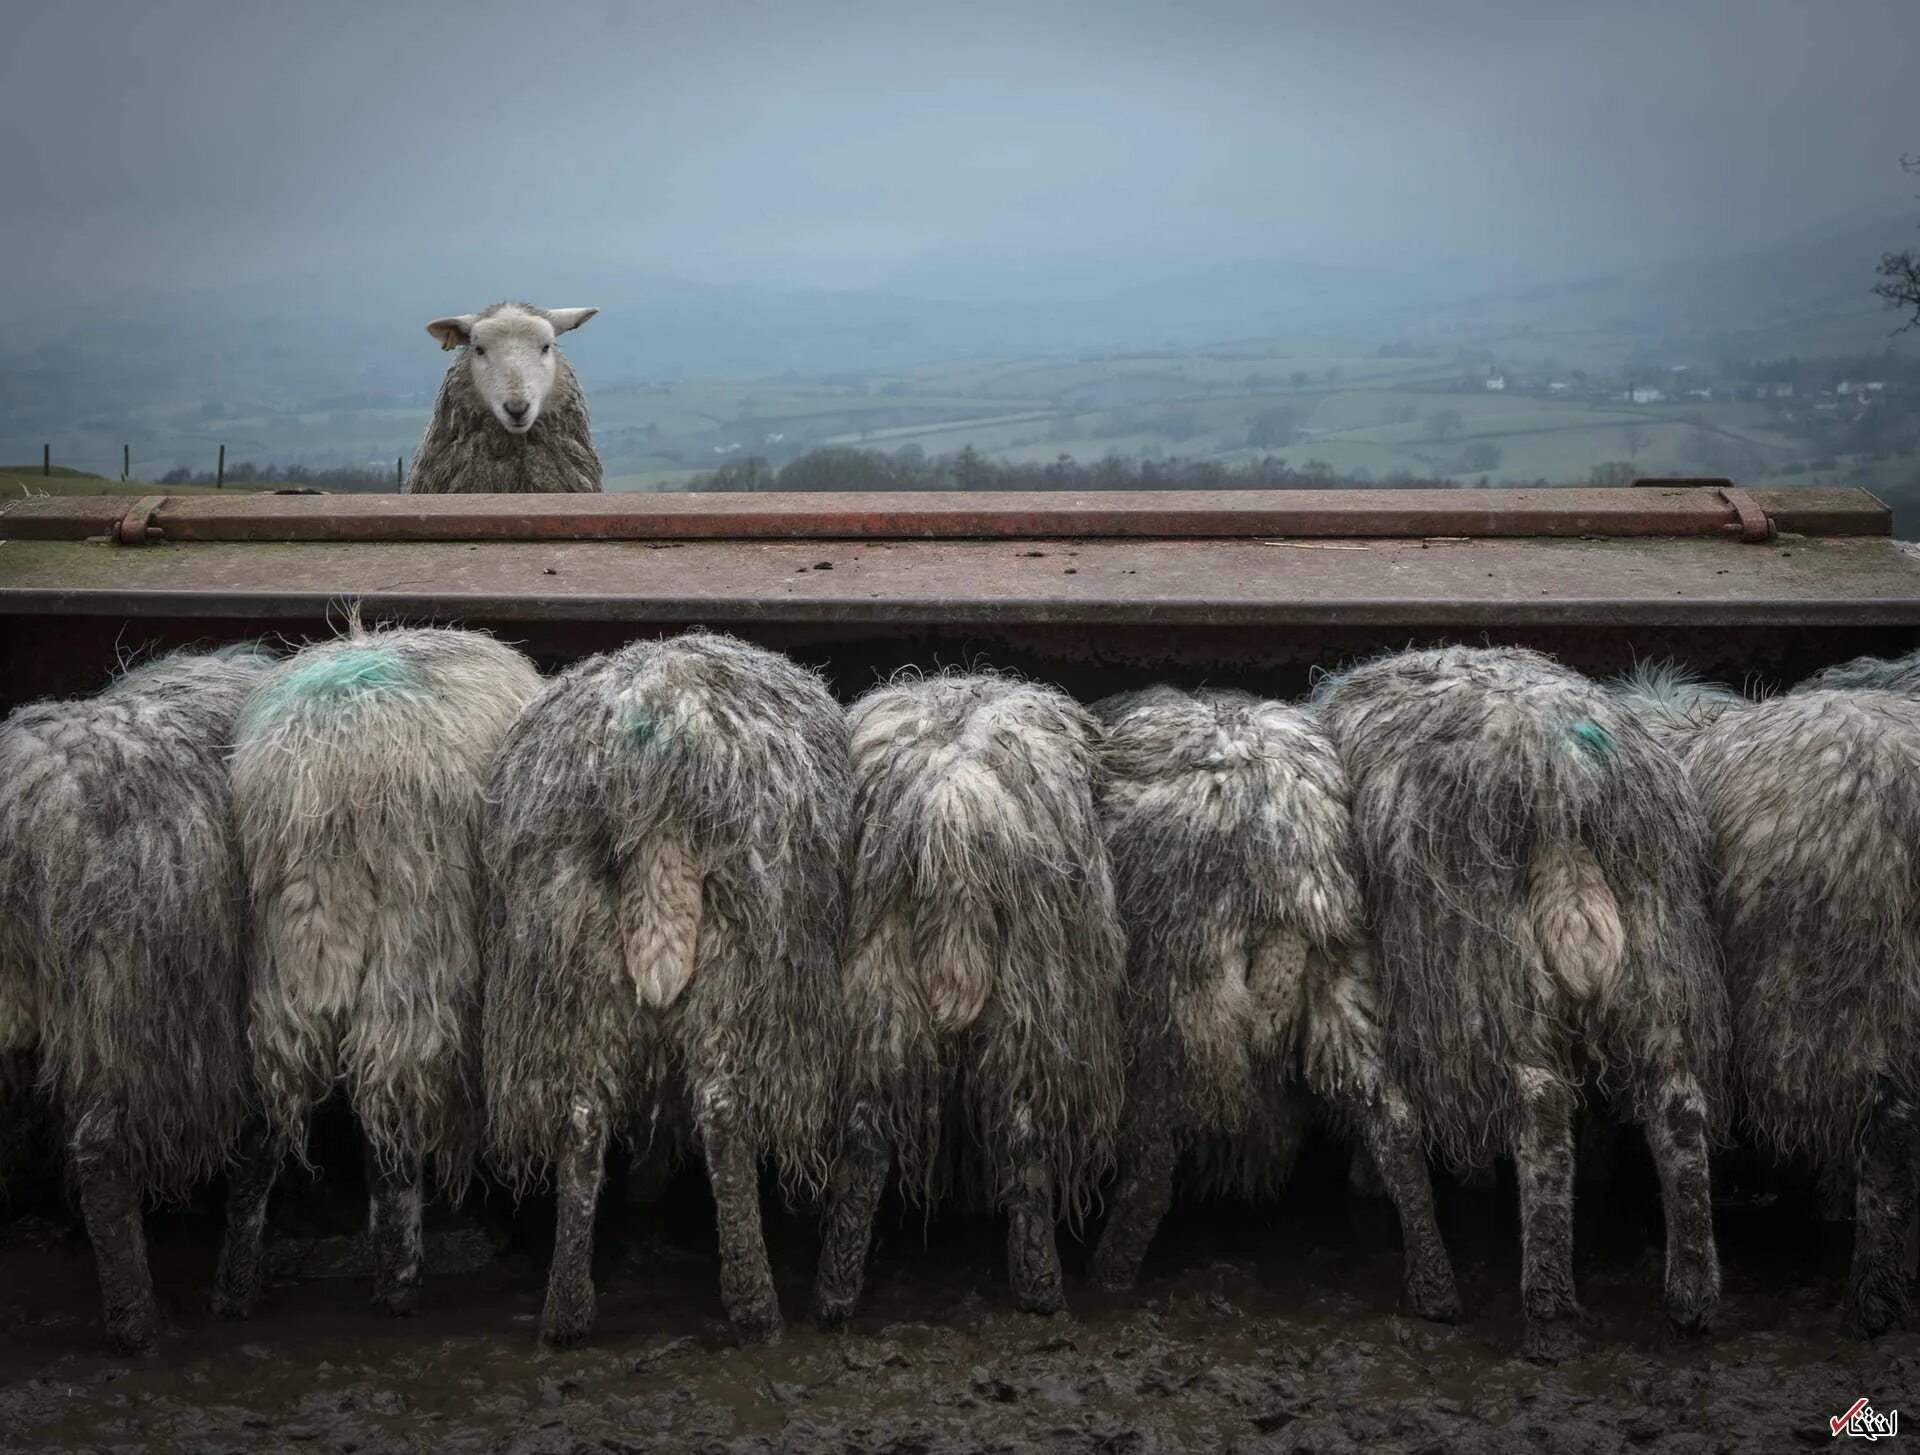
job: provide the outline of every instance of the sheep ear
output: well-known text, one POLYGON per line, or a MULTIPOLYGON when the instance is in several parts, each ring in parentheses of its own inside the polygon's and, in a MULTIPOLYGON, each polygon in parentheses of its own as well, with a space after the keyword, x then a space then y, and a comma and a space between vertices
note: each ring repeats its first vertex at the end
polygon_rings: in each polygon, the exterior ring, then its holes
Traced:
POLYGON ((438 318, 426 325, 427 332, 439 342, 443 351, 454 349, 469 342, 471 329, 478 318, 477 313, 438 318))
POLYGON ((578 328, 597 313, 599 309, 592 307, 542 310, 543 316, 549 321, 557 335, 578 328))

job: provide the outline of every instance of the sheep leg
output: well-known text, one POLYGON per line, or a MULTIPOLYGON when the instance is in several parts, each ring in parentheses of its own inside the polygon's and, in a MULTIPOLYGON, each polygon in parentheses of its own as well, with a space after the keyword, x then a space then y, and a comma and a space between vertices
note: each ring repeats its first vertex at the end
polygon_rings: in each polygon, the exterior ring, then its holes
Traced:
POLYGON ((368 1240, 374 1262, 374 1302, 395 1318, 410 1315, 417 1310, 423 1266, 422 1205, 423 1166, 419 1156, 408 1156, 400 1166, 389 1166, 369 1148, 367 1162, 369 1193, 368 1240))
POLYGON ((122 1169, 121 1150, 104 1127, 84 1127, 73 1136, 69 1151, 78 1180, 83 1217, 96 1261, 107 1336, 115 1347, 132 1353, 152 1346, 157 1334, 158 1312, 147 1261, 142 1212, 142 1190, 122 1169))
POLYGON ((547 1348, 560 1348, 583 1339, 593 1326, 596 1304, 592 1273, 594 1223, 604 1172, 609 1133, 606 1118, 586 1101, 575 1101, 566 1146, 560 1161, 555 1243, 539 1332, 540 1343, 547 1348))
POLYGON ((783 1333, 783 1325, 762 1228, 757 1150, 733 1120, 728 1092, 712 1091, 702 1097, 700 1128, 717 1215, 722 1303, 742 1338, 752 1342, 777 1342, 783 1333))
POLYGON ((254 1121, 243 1129, 237 1162, 229 1171, 226 1201, 226 1221, 211 1297, 212 1312, 219 1318, 248 1318, 262 1283, 264 1236, 270 1197, 282 1160, 281 1146, 263 1121, 254 1121))
POLYGON ((864 1103, 850 1121, 832 1175, 811 1315, 819 1325, 833 1327, 845 1323, 859 1300, 877 1207, 892 1163, 892 1148, 864 1103))
POLYGON ((1857 1332, 1868 1338, 1909 1324, 1912 1315, 1904 1259, 1907 1234, 1915 1213, 1916 1174, 1920 1174, 1920 1113, 1911 1094, 1883 1077, 1876 1087, 1862 1127, 1859 1146, 1854 1250, 1849 1285, 1850 1318, 1857 1332))
POLYGON ((1520 1124, 1514 1150, 1518 1179, 1522 1234, 1521 1295, 1526 1326, 1525 1347, 1531 1357, 1556 1358, 1573 1351, 1573 1330, 1581 1314, 1575 1293, 1572 1265, 1574 1093, 1560 1077, 1540 1067, 1523 1067, 1518 1070, 1520 1124))
POLYGON ((1015 1306, 1028 1313, 1053 1314, 1065 1308, 1063 1280, 1055 1233, 1055 1198, 1052 1172, 1045 1155, 1035 1148, 1018 1157, 1016 1179, 1007 1199, 1009 1222, 1008 1249, 1010 1285, 1015 1306))
POLYGON ((1419 1120, 1398 1088, 1386 1084, 1369 1104, 1353 1108, 1366 1150, 1396 1210, 1402 1230, 1405 1290, 1409 1305, 1419 1317, 1451 1324, 1460 1318, 1461 1306, 1454 1274, 1436 1219, 1431 1181, 1419 1120))
POLYGON ((1123 1172, 1114 1195, 1114 1205, 1091 1261, 1090 1280, 1096 1287, 1113 1292, 1133 1288, 1147 1251, 1171 1205, 1179 1152, 1167 1118, 1136 1102, 1131 1104, 1123 1156, 1123 1172))
POLYGON ((1646 1134, 1660 1181, 1666 1232, 1665 1300, 1668 1319, 1677 1330, 1691 1334, 1710 1326, 1720 1295, 1720 1276, 1712 1220, 1705 1096, 1691 1073, 1671 1075, 1661 1092, 1646 1134))

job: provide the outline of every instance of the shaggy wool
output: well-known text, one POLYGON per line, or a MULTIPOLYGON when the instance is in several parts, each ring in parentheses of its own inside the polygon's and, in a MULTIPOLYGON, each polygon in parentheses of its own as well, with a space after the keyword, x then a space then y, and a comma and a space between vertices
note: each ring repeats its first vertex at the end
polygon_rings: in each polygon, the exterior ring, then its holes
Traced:
MULTIPOLYGON (((468 347, 462 347, 443 377, 426 431, 407 474, 404 493, 596 493, 602 490, 602 466, 591 436, 586 398, 573 368, 555 345, 555 378, 534 425, 523 434, 510 433, 500 422, 475 387, 468 347)), ((483 319, 510 308, 528 308, 525 304, 497 303, 478 315, 483 319)))
POLYGON ((481 787, 494 750, 540 681, 528 660, 487 634, 447 629, 362 630, 357 624, 342 638, 308 647, 279 666, 258 688, 242 715, 233 767, 234 795, 250 885, 256 941, 252 968, 250 1037, 268 1121, 295 1152, 303 1151, 310 1108, 343 1082, 380 1168, 396 1172, 431 1158, 450 1181, 465 1175, 477 1139, 474 1050, 479 1006, 478 889, 471 834, 481 787))
POLYGON ((39 1081, 67 1124, 69 1142, 110 1148, 116 1171, 147 1194, 177 1195, 222 1164, 246 1106, 250 1076, 244 1034, 245 887, 233 828, 226 761, 241 704, 273 663, 268 652, 244 645, 212 652, 177 652, 128 671, 96 697, 23 706, 0 727, 0 1050, 38 1049, 39 1081))

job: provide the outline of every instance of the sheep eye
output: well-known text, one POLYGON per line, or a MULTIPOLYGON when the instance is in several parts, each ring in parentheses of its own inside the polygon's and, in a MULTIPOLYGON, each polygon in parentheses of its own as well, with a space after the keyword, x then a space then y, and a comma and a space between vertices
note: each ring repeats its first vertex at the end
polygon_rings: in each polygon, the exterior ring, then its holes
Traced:
POLYGON ((552 345, 549 343, 543 345, 542 351, 543 355, 550 353, 552 345))
POLYGON ((478 356, 484 357, 486 352, 484 347, 475 345, 475 351, 478 356))

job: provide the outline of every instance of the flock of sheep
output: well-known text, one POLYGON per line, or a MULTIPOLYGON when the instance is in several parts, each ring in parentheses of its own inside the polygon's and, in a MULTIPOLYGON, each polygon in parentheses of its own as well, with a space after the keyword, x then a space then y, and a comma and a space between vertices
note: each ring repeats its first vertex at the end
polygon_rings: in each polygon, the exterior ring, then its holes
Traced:
MULTIPOLYGON (((592 1228, 610 1141, 702 1153, 717 1205, 723 1305, 745 1337, 776 1338, 783 1324, 760 1222, 760 1169, 822 1212, 813 1317, 835 1324, 857 1305, 877 1206, 890 1178, 923 1203, 971 1194, 1005 1212, 1013 1300, 1037 1313, 1065 1305, 1056 1229, 1105 1206, 1091 1278, 1129 1286, 1181 1175, 1259 1189, 1280 1183, 1315 1117, 1354 1141, 1399 1211, 1408 1306, 1437 1321, 1461 1312, 1431 1193, 1429 1157, 1468 1171, 1509 1155, 1518 1169, 1528 1344, 1550 1353, 1579 1316, 1571 1262, 1576 1111, 1586 1090, 1644 1128, 1664 1198, 1667 1314, 1684 1331, 1708 1325, 1719 1297, 1708 1157, 1736 1125, 1768 1152, 1855 1187, 1852 1318, 1869 1335, 1908 1320, 1904 1248, 1920 1187, 1920 658, 1848 663, 1767 701, 1666 671, 1598 684, 1526 650, 1450 648, 1385 656, 1324 679, 1307 705, 1159 687, 1084 707, 1052 688, 989 674, 896 679, 843 710, 817 675, 770 651, 705 632, 634 644, 544 679, 520 653, 482 632, 360 627, 344 635, 285 656, 257 645, 172 654, 128 671, 95 698, 25 706, 0 725, 0 1055, 57 1108, 115 1343, 148 1345, 159 1321, 143 1244, 142 1209, 224 1171, 228 1204, 213 1307, 244 1317, 259 1292, 269 1193, 321 1100, 343 1093, 364 1133, 376 1303, 402 1314, 419 1298, 425 1190, 456 1192, 482 1166, 520 1190, 550 1181, 559 1207, 541 1339, 563 1345, 592 1327, 592 1228)), ((406 487, 415 493, 599 491, 583 393, 553 341, 595 312, 505 304, 428 325, 454 361, 406 487)), ((21 1111, 12 1071, 0 1079, 0 1130, 21 1111)))
POLYGON ((343 1093, 365 1134, 376 1302, 402 1313, 420 1296, 422 1196, 486 1169, 515 1186, 555 1185, 559 1221, 540 1336, 564 1344, 592 1326, 591 1233, 609 1141, 700 1150, 717 1200, 722 1302, 745 1337, 776 1338, 783 1324, 760 1222, 760 1168, 822 1214, 814 1318, 835 1323, 856 1307, 877 1204, 890 1179, 923 1201, 977 1195, 1005 1212, 1013 1300, 1035 1312, 1064 1306, 1056 1228, 1105 1207, 1092 1279, 1126 1287, 1184 1175, 1271 1186, 1314 1117, 1355 1140, 1399 1210, 1409 1307, 1445 1321, 1461 1309, 1430 1191, 1429 1156, 1468 1170, 1509 1155, 1518 1166, 1528 1338, 1549 1351, 1579 1315, 1571 1261, 1575 1109, 1588 1091, 1645 1129, 1665 1200, 1667 1314, 1683 1330, 1708 1325, 1719 1294, 1708 1157, 1735 1125, 1781 1159, 1807 1159, 1858 1188, 1851 1310, 1869 1334, 1906 1320, 1905 1238, 1920 1177, 1915 1071, 1920 1065, 1920 659, 1850 664, 1767 701, 1659 672, 1601 685, 1527 650, 1452 648, 1387 655, 1324 679, 1306 705, 1159 687, 1085 707, 1049 687, 989 674, 897 678, 843 709, 817 675, 763 648, 705 632, 634 644, 543 679, 521 654, 482 632, 353 627, 285 657, 255 646, 162 656, 88 699, 24 706, 0 726, 0 1050, 36 1058, 39 1089, 57 1108, 116 1343, 148 1344, 158 1320, 142 1242, 142 1206, 224 1170, 229 1202, 214 1307, 244 1316, 259 1290, 268 1192, 323 1097, 343 1093))

